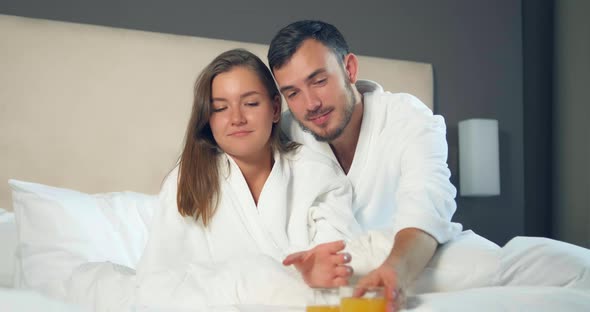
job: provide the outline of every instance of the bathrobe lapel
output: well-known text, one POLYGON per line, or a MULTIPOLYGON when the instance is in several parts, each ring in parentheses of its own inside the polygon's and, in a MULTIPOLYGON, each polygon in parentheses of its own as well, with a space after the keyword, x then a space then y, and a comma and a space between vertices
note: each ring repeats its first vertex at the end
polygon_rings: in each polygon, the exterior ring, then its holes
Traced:
POLYGON ((226 191, 231 194, 230 199, 235 213, 239 215, 245 227, 262 252, 280 261, 285 257, 289 242, 286 231, 287 223, 286 198, 285 194, 287 189, 288 181, 288 177, 281 162, 280 154, 275 153, 275 161, 271 172, 264 185, 261 193, 259 197, 258 206, 255 204, 245 179, 236 163, 231 157, 227 156, 229 163, 229 174, 227 180, 228 187, 226 191))

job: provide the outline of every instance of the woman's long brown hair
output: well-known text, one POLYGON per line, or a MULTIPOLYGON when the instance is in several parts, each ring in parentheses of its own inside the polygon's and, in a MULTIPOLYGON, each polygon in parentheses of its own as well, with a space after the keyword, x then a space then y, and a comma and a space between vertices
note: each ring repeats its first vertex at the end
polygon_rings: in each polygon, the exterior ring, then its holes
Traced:
MULTIPOLYGON (((211 92, 213 79, 219 74, 229 71, 237 66, 244 67, 253 71, 264 85, 271 99, 280 99, 280 94, 269 70, 263 62, 255 55, 248 51, 241 49, 234 49, 223 53, 216 57, 200 74, 195 83, 194 90, 194 98, 191 116, 187 128, 184 147, 179 162, 177 204, 180 214, 184 216, 192 216, 196 221, 200 219, 205 226, 209 225, 219 201, 220 184, 219 179, 218 157, 222 152, 215 141, 209 124, 209 120, 212 112, 211 101, 211 92)), ((276 122, 272 127, 270 139, 270 145, 272 149, 284 152, 296 149, 299 145, 288 140, 276 122)))

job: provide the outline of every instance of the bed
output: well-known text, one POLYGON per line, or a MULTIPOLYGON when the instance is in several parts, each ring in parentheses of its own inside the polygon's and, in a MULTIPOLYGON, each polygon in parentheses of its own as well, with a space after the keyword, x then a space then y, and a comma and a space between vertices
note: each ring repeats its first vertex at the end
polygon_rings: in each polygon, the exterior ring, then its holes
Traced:
MULTIPOLYGON (((36 311, 43 310, 65 311, 102 310, 103 302, 70 300, 58 291, 65 281, 71 278, 72 268, 83 264, 108 261, 129 269, 129 275, 138 260, 147 239, 150 217, 162 179, 174 165, 179 154, 191 105, 192 85, 198 73, 214 56, 228 49, 239 47, 251 50, 265 60, 266 45, 191 37, 0 15, 0 180, 0 247, 0 310, 36 311)), ((407 309, 415 311, 516 311, 529 310, 548 311, 561 310, 590 311, 590 295, 580 291, 557 288, 533 287, 509 288, 505 287, 465 290, 447 293, 433 293, 410 297, 407 309)), ((433 77, 431 64, 360 56, 360 77, 380 82, 386 90, 412 93, 433 108, 433 77)), ((224 311, 304 311, 302 305, 232 305, 206 309, 224 311)))

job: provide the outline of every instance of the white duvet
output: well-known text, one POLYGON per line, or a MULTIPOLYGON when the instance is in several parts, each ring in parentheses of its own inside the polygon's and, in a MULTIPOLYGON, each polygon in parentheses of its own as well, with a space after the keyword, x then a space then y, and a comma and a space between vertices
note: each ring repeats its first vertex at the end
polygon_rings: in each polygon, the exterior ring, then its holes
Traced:
MULTIPOLYGON (((491 287, 443 293, 433 293, 409 297, 405 311, 427 312, 434 311, 472 312, 501 311, 534 311, 539 312, 548 311, 590 311, 590 294, 579 290, 550 287, 491 287)), ((21 291, 8 289, 0 290, 0 311, 39 312, 74 312, 91 311, 98 306, 83 306, 61 302, 44 296, 32 291, 21 291)), ((177 312, 199 311, 258 312, 304 312, 304 306, 234 305, 222 305, 204 309, 200 309, 152 308, 134 306, 128 307, 114 307, 111 311, 177 312)), ((110 295, 117 297, 117 292, 113 288, 110 295)))
MULTIPOLYGON (((303 282, 297 272, 282 266, 279 261, 292 248, 284 242, 296 237, 303 247, 307 241, 317 242, 355 231, 345 228, 346 221, 338 223, 338 219, 326 222, 325 218, 339 215, 328 206, 324 206, 318 201, 315 205, 305 204, 304 207, 313 207, 312 217, 315 226, 303 231, 286 232, 287 237, 282 236, 282 231, 268 227, 268 231, 250 232, 248 227, 255 228, 256 222, 265 222, 265 217, 276 221, 277 215, 266 216, 258 214, 253 210, 243 215, 236 214, 228 223, 219 226, 242 227, 243 236, 221 238, 227 245, 212 241, 211 235, 185 235, 184 230, 199 231, 195 226, 175 226, 187 220, 182 218, 169 218, 174 215, 161 210, 166 215, 157 217, 165 226, 160 237, 147 246, 146 254, 153 256, 139 265, 138 272, 125 266, 106 262, 86 263, 76 268, 69 279, 59 283, 68 304, 45 297, 32 291, 0 290, 0 311, 267 311, 302 311, 310 290, 303 282), (264 253, 228 253, 238 250, 248 250, 246 243, 260 246, 264 253), (327 237, 318 237, 316 233, 329 233, 327 237), (181 240, 182 236, 192 238, 187 240, 181 240), (330 224, 340 224, 337 228, 330 224)), ((423 294, 409 297, 407 311, 590 311, 590 296, 589 292, 567 288, 538 287, 490 287, 423 294)), ((369 235, 371 242, 357 240, 348 246, 357 252, 353 259, 364 259, 353 247, 364 248, 373 260, 380 263, 379 257, 384 257, 391 246, 390 236, 369 235)), ((452 249, 451 243, 447 248, 454 252, 440 253, 444 258, 452 254, 454 266, 468 265, 473 262, 473 252, 464 257, 452 249)), ((481 253, 494 252, 498 246, 485 246, 472 235, 466 235, 464 239, 469 239, 481 253)), ((436 285, 436 281, 423 274, 428 285, 436 285)), ((285 222, 279 223, 288 228, 292 221, 285 215, 285 222)), ((551 272, 552 267, 538 268, 537 272, 551 272)), ((461 280, 455 279, 457 285, 472 276, 461 276, 461 280)), ((221 213, 232 215, 231 207, 221 213)), ((479 266, 487 266, 481 261, 474 261, 479 266)), ((531 240, 524 240, 522 244, 530 244, 531 240)), ((370 267, 376 263, 365 263, 370 267)), ((277 202, 269 201, 268 206, 277 202)), ((439 274, 431 277, 441 278, 439 274)), ((308 221, 299 219, 299 223, 308 221)), ((239 179, 232 182, 240 183, 239 179)))

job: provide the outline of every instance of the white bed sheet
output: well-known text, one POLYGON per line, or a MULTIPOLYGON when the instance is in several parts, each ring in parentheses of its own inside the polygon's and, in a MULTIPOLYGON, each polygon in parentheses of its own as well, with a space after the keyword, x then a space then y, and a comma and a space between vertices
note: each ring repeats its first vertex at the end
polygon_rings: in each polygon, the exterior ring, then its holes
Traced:
MULTIPOLYGON (((165 312, 198 311, 279 312, 293 312, 304 311, 303 303, 299 306, 235 305, 209 307, 205 309, 187 308, 180 309, 172 307, 180 305, 167 303, 158 309, 134 306, 133 290, 135 286, 134 270, 106 263, 94 263, 100 270, 75 270, 79 272, 88 272, 73 278, 70 282, 71 289, 68 303, 48 297, 32 290, 20 290, 8 288, 0 288, 0 311, 126 311, 165 312)), ((447 292, 425 294, 409 297, 406 311, 428 312, 445 311, 479 311, 590 311, 590 291, 558 287, 489 287, 447 292)), ((280 287, 286 289, 293 289, 293 285, 283 285, 275 279, 267 278, 270 282, 263 284, 269 287, 280 287)), ((244 283, 245 290, 253 290, 252 284, 244 283)), ((93 267, 91 263, 85 267, 93 267)))
MULTIPOLYGON (((490 287, 443 293, 437 293, 425 294, 408 298, 408 305, 404 311, 425 312, 450 311, 457 312, 516 311, 590 311, 590 294, 584 291, 564 288, 548 287, 490 287)), ((20 311, 24 312, 41 311, 79 312, 92 310, 46 297, 35 292, 26 290, 0 289, 0 311, 20 311)), ((222 312, 301 312, 305 310, 303 306, 297 307, 256 305, 236 305, 232 306, 221 306, 209 308, 205 311, 222 312)), ((199 312, 205 310, 169 309, 154 309, 134 307, 120 311, 154 312, 199 312)))
MULTIPOLYGON (((458 291, 433 293, 410 296, 407 301, 406 311, 426 312, 449 311, 457 312, 518 311, 590 311, 590 292, 586 290, 560 287, 514 287, 493 287, 477 288, 458 291)), ((270 292, 270 288, 280 288, 288 291, 281 294, 290 302, 302 302, 296 306, 281 306, 282 301, 272 301, 275 306, 259 305, 237 305, 219 306, 219 300, 217 306, 197 309, 191 309, 200 303, 195 301, 186 305, 175 303, 166 303, 157 309, 153 309, 131 305, 124 310, 131 311, 144 311, 148 312, 161 311, 179 312, 184 311, 199 311, 282 312, 303 312, 305 302, 300 293, 293 291, 296 287, 290 283, 266 276, 262 281, 249 281, 245 289, 237 291, 257 302, 268 302, 259 300, 266 292, 276 294, 281 292, 274 291, 270 292), (293 299, 288 297, 291 290, 293 299), (166 308, 174 305, 176 308, 166 308)), ((93 290, 88 292, 88 284, 80 281, 76 287, 87 288, 78 293, 86 297, 92 293, 100 293, 101 298, 93 298, 100 301, 101 311, 107 307, 111 310, 117 306, 117 302, 126 303, 134 301, 130 291, 134 286, 131 281, 134 277, 131 272, 125 272, 129 279, 122 278, 118 273, 118 278, 113 278, 113 269, 108 274, 104 269, 100 277, 96 274, 91 274, 95 278, 91 285, 96 286, 99 291, 93 290), (107 282, 102 277, 111 277, 107 282), (99 286, 101 280, 106 283, 99 286), (118 289, 117 284, 123 286, 118 289)), ((90 305, 81 302, 89 299, 77 297, 78 303, 95 311, 100 306, 96 304, 90 305)), ((249 273, 245 272, 242 278, 247 278, 249 273)), ((189 302, 184 295, 178 297, 189 302)), ((153 297, 163 293, 154 292, 153 297)))

